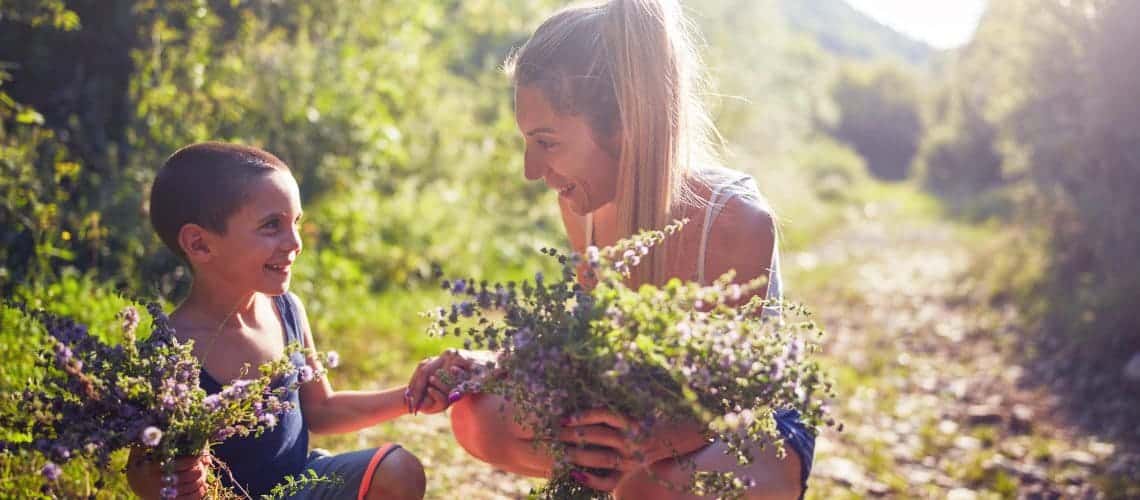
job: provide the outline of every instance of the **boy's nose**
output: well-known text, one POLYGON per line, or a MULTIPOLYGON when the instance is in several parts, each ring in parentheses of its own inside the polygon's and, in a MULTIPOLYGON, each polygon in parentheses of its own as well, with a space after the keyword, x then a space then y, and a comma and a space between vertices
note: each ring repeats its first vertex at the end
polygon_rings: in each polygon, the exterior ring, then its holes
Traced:
POLYGON ((299 229, 294 229, 285 244, 286 246, 286 250, 291 252, 295 252, 299 254, 303 248, 303 245, 299 229))

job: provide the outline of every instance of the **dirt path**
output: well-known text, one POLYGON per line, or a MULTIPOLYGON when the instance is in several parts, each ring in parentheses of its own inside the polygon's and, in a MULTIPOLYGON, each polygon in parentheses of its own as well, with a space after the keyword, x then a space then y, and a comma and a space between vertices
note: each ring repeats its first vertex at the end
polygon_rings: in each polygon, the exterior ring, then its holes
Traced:
POLYGON ((1121 498, 1122 482, 1138 457, 1120 453, 1115 445, 1082 435, 1055 415, 1057 400, 1027 378, 1027 370, 1013 362, 1014 341, 1022 335, 1022 319, 1013 307, 993 307, 977 295, 967 272, 974 254, 962 234, 943 222, 890 220, 881 217, 865 220, 807 252, 789 257, 791 272, 820 283, 810 300, 829 333, 825 351, 839 381, 837 411, 847 430, 825 434, 819 441, 809 498, 875 497, 918 498, 1121 498), (842 270, 829 279, 830 270, 842 270))

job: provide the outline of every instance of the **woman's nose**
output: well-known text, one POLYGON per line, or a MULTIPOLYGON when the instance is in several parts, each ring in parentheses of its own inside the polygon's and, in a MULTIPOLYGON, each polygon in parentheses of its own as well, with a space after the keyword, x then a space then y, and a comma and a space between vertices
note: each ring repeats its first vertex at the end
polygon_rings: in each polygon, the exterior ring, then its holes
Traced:
POLYGON ((532 157, 531 153, 528 151, 524 156, 524 172, 526 179, 533 181, 541 179, 545 176, 547 169, 540 161, 532 157))

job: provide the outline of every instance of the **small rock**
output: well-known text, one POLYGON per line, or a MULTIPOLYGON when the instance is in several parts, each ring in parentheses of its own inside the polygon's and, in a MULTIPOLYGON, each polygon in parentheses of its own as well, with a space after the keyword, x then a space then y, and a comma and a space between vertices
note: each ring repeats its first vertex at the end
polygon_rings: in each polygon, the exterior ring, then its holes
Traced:
POLYGON ((938 425, 938 429, 942 434, 946 434, 948 435, 957 433, 959 429, 958 423, 950 420, 942 420, 938 425))
POLYGON ((1115 452, 1115 448, 1114 444, 1097 441, 1092 441, 1088 447, 1090 452, 1102 458, 1110 456, 1115 452))
POLYGON ((1012 432, 1023 434, 1029 433, 1032 429, 1034 413, 1032 409, 1024 405, 1018 404, 1013 407, 1011 411, 1009 425, 1012 432))
POLYGON ((933 481, 935 474, 928 469, 915 467, 904 469, 903 474, 906 479, 908 484, 913 485, 922 485, 927 484, 933 481))
POLYGON ((946 496, 947 500, 975 500, 977 497, 977 493, 972 490, 964 488, 956 488, 949 491, 946 496))
POLYGON ((1123 375, 1125 379, 1134 382, 1140 382, 1140 353, 1136 353, 1125 365, 1123 369, 1123 375))
POLYGON ((1060 458, 1061 463, 1067 465, 1075 465, 1085 467, 1093 467, 1097 465, 1097 460, 1095 456, 1088 452, 1080 450, 1071 450, 1062 454, 1060 458))
POLYGON ((967 422, 971 425, 986 425, 997 424, 1001 422, 1003 418, 1001 413, 995 406, 987 405, 972 405, 967 408, 967 422))
POLYGON ((955 448, 967 451, 975 451, 983 447, 982 441, 977 438, 970 436, 959 436, 954 439, 953 443, 955 448))
POLYGON ((867 492, 873 495, 878 496, 882 496, 886 495, 891 492, 891 487, 883 483, 875 481, 868 481, 864 486, 867 492))
POLYGON ((1026 456, 1027 451, 1026 447, 1018 443, 1011 441, 1003 441, 1000 447, 1002 453, 1006 456, 1016 460, 1019 460, 1026 456))
POLYGON ((814 468, 816 473, 823 477, 826 477, 834 480, 840 484, 849 487, 862 484, 865 480, 865 473, 861 467, 853 461, 840 457, 831 457, 821 461, 814 468))

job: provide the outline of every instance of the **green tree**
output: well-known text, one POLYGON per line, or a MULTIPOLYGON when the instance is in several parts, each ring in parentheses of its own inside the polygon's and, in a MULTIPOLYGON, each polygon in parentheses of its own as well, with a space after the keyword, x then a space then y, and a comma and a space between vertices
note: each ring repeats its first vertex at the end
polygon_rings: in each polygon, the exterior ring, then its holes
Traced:
POLYGON ((831 94, 838 107, 839 119, 832 132, 836 138, 849 144, 865 159, 871 172, 879 178, 890 180, 900 180, 907 177, 923 134, 923 123, 919 105, 918 83, 904 70, 894 65, 881 65, 872 68, 852 67, 845 68, 832 86, 831 94))

